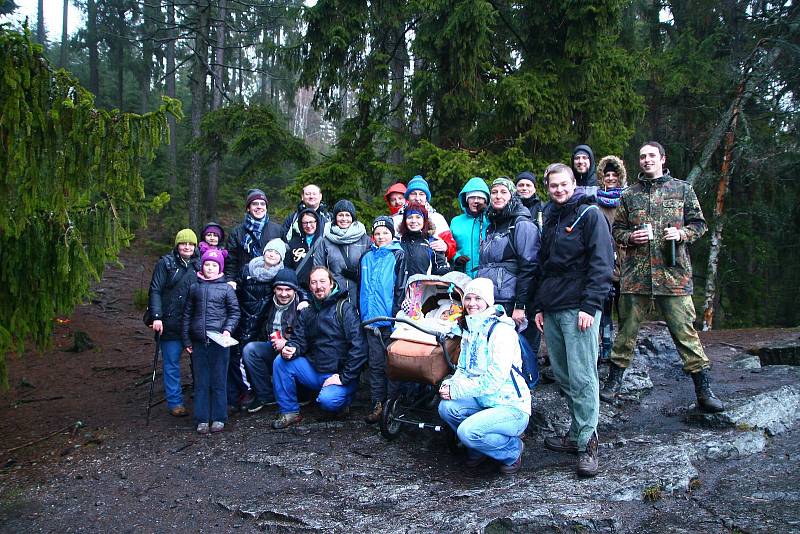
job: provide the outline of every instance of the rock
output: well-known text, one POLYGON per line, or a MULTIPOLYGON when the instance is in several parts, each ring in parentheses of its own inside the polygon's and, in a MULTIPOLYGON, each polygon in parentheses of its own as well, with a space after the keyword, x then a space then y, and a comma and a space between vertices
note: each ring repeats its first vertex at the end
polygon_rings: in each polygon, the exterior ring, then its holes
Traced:
POLYGON ((787 365, 800 366, 800 342, 796 341, 784 341, 774 343, 761 347, 752 348, 747 351, 759 357, 761 365, 787 365))
MULTIPOLYGON (((695 444, 692 456, 694 461, 711 460, 723 460, 736 459, 761 452, 765 449, 767 441, 763 433, 759 431, 733 431, 726 434, 708 433, 706 438, 701 438, 700 442, 695 444)), ((686 441, 697 440, 698 436, 682 434, 686 441)))
POLYGON ((777 389, 742 398, 728 400, 724 412, 716 414, 708 414, 697 411, 692 412, 688 416, 689 421, 698 422, 714 427, 735 427, 745 429, 759 428, 766 431, 772 436, 783 432, 792 427, 800 417, 800 385, 785 385, 777 389))
POLYGON ((733 369, 756 369, 761 367, 761 360, 757 356, 742 354, 742 356, 734 359, 729 363, 729 367, 733 369))

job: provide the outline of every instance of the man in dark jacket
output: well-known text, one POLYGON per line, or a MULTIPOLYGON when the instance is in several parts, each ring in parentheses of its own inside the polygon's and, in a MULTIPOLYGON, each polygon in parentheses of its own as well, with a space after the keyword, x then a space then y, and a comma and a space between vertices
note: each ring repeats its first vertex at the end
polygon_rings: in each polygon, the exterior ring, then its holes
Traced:
POLYGON ((303 211, 309 209, 314 210, 318 216, 322 224, 331 220, 331 216, 322 200, 323 198, 320 187, 314 184, 309 184, 302 188, 301 200, 298 204, 296 210, 287 216, 283 222, 281 230, 281 238, 288 243, 296 236, 303 234, 300 224, 300 216, 303 211))
POLYGON ((544 204, 538 196, 536 192, 536 177, 532 171, 523 171, 518 174, 515 179, 515 184, 518 195, 524 206, 530 211, 532 219, 541 229, 542 219, 542 212, 544 204))
POLYGON ((595 476, 598 471, 598 440, 596 431, 599 415, 598 380, 596 364, 600 318, 603 303, 610 290, 613 267, 613 245, 608 222, 596 206, 582 193, 576 190, 577 184, 570 168, 560 163, 549 166, 544 175, 551 201, 545 208, 543 232, 537 274, 538 287, 534 303, 536 327, 544 333, 554 375, 562 391, 567 395, 571 418, 569 433, 561 437, 548 437, 544 445, 554 451, 578 454, 577 472, 578 476, 595 476))
MULTIPOLYGON (((226 242, 227 256, 224 269, 225 279, 237 292, 237 297, 240 305, 246 297, 241 286, 245 275, 245 269, 253 258, 262 256, 264 248, 269 241, 281 237, 280 226, 270 220, 268 213, 268 200, 262 189, 249 189, 245 202, 246 212, 244 221, 232 230, 226 242)), ((241 405, 249 404, 252 400, 251 391, 241 363, 241 346, 235 345, 230 351, 228 382, 229 406, 238 411, 241 405)))
POLYGON ((298 315, 298 306, 301 301, 296 273, 290 269, 284 268, 277 273, 272 285, 273 296, 267 305, 266 316, 262 329, 257 335, 258 341, 251 341, 244 346, 242 358, 255 393, 254 399, 245 407, 249 413, 259 412, 265 405, 276 404, 271 377, 273 361, 293 335, 298 315))
POLYGON ((312 305, 300 314, 294 334, 281 350, 281 358, 276 358, 273 365, 273 383, 280 415, 272 424, 273 429, 281 429, 297 423, 302 419, 297 398, 297 383, 318 392, 317 401, 322 409, 329 412, 340 413, 349 405, 358 387, 359 374, 367 359, 366 344, 357 311, 347 299, 347 291, 339 291, 328 268, 317 267, 311 270, 309 286, 314 298, 312 305))
POLYGON ((722 412, 725 406, 710 389, 709 376, 710 363, 705 354, 694 326, 695 312, 692 300, 693 284, 688 245, 696 241, 706 232, 707 228, 700 204, 691 185, 681 180, 673 179, 665 167, 665 151, 659 143, 651 141, 640 147, 640 172, 637 182, 624 190, 614 218, 613 233, 617 244, 627 247, 621 268, 620 330, 612 351, 609 377, 600 394, 602 399, 611 402, 621 387, 624 370, 630 365, 640 324, 653 306, 663 316, 683 363, 683 370, 693 378, 698 407, 707 412, 722 412))
POLYGON ((597 188, 596 165, 595 158, 592 149, 588 145, 582 144, 577 146, 573 149, 572 156, 572 171, 576 180, 578 191, 583 193, 588 196, 593 196, 597 188))

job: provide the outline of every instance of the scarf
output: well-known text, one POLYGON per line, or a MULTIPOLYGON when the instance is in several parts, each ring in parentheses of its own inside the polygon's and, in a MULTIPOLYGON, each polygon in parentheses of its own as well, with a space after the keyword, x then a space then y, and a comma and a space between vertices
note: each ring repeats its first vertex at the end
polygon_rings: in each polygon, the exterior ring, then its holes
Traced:
POLYGON ((249 213, 247 213, 243 222, 243 227, 246 231, 242 242, 242 246, 245 252, 254 257, 261 256, 263 253, 259 244, 253 242, 253 237, 254 235, 257 241, 261 241, 261 236, 264 228, 269 219, 267 214, 263 219, 256 219, 249 213))
POLYGON ((366 234, 366 230, 363 224, 359 221, 354 221, 348 228, 343 229, 333 224, 326 228, 326 232, 325 237, 335 245, 348 245, 358 242, 362 236, 366 234))
POLYGON ((607 190, 598 189, 596 193, 597 202, 600 206, 608 208, 616 208, 620 206, 621 195, 625 188, 612 188, 607 190))
POLYGON ((477 365, 478 355, 482 353, 488 353, 489 348, 488 346, 489 342, 487 334, 489 326, 494 322, 498 320, 497 313, 497 308, 493 306, 489 306, 486 310, 473 315, 465 315, 467 329, 470 333, 468 340, 467 354, 469 363, 466 368, 473 368, 477 365))
POLYGON ((263 257, 257 257, 250 260, 249 267, 250 275, 258 281, 261 282, 269 282, 273 280, 277 274, 278 271, 284 268, 283 260, 276 265, 272 266, 266 266, 265 262, 263 257))

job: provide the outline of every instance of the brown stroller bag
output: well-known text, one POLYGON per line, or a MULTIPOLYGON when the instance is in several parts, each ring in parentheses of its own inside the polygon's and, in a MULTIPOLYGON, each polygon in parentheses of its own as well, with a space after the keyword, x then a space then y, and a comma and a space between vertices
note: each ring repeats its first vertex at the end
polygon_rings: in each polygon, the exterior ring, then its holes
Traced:
MULTIPOLYGON (((402 381, 409 381, 434 385, 438 384, 449 374, 450 370, 440 345, 430 345, 401 339, 393 342, 387 347, 387 356, 386 373, 389 380, 402 381)), ((460 338, 452 338, 445 341, 448 354, 452 363, 457 364, 460 351, 460 338)))

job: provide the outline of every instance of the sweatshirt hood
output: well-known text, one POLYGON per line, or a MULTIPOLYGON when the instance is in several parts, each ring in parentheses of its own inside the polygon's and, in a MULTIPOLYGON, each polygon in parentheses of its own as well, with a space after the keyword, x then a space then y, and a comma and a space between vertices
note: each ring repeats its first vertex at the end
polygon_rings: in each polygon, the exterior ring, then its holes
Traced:
POLYGON ((471 216, 472 215, 468 213, 466 200, 468 193, 477 192, 484 193, 487 200, 487 206, 489 201, 490 191, 485 181, 479 177, 473 177, 465 184, 458 196, 459 203, 464 213, 471 216))
POLYGON ((596 168, 595 156, 591 148, 588 145, 582 144, 577 146, 572 150, 571 166, 576 178, 577 185, 582 186, 594 186, 598 184, 592 182, 592 177, 595 176, 596 168), (590 166, 587 172, 583 174, 579 174, 576 170, 573 163, 575 154, 580 151, 585 151, 589 156, 590 162, 590 166))

